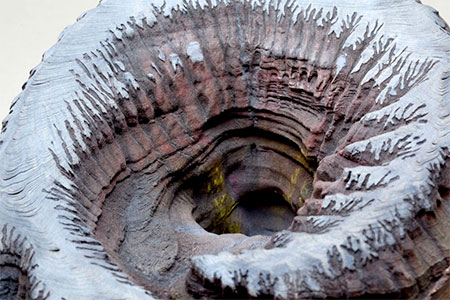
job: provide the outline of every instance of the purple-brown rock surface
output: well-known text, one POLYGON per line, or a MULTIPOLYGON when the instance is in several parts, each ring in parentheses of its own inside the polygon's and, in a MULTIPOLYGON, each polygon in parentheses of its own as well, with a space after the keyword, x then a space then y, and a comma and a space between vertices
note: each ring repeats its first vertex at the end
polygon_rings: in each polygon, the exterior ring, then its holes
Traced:
POLYGON ((0 299, 114 299, 263 298, 290 299, 370 297, 374 298, 449 299, 450 293, 450 36, 447 24, 430 8, 414 0, 333 0, 215 1, 104 0, 66 30, 33 71, 22 93, 15 99, 0 136, 0 299))

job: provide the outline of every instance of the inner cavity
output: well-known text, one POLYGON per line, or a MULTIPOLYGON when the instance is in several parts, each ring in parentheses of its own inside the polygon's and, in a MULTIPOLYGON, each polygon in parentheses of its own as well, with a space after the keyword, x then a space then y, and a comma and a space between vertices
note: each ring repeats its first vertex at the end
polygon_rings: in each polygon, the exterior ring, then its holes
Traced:
POLYGON ((305 158, 297 145, 285 137, 267 131, 247 130, 226 133, 226 139, 222 140, 203 160, 202 165, 195 168, 195 174, 190 174, 183 179, 184 183, 178 193, 185 199, 189 199, 193 219, 206 231, 217 234, 231 234, 240 233, 248 236, 261 235, 269 236, 274 233, 288 228, 292 221, 297 211, 311 194, 314 171, 314 162, 309 161, 305 158))
MULTIPOLYGON (((228 222, 239 224, 238 229, 239 232, 248 236, 261 235, 271 235, 277 232, 288 228, 296 214, 292 207, 281 193, 276 190, 267 189, 265 190, 255 191, 247 193, 238 200, 238 204, 228 218, 228 222)), ((225 231, 217 233, 230 233, 225 231)), ((217 231, 218 227, 213 229, 217 231)))

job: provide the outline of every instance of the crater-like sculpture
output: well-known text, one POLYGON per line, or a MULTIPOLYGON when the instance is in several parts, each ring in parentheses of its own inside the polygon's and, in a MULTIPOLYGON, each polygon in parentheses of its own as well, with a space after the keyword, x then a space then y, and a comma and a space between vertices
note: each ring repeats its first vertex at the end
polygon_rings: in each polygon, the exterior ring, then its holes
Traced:
POLYGON ((115 299, 265 297, 278 299, 376 297, 447 299, 450 295, 450 177, 449 158, 450 130, 450 38, 447 26, 432 9, 412 0, 354 0, 232 1, 190 1, 103 0, 100 5, 80 18, 76 24, 66 29, 56 45, 48 51, 11 107, 0 137, 0 295, 3 299, 115 299))

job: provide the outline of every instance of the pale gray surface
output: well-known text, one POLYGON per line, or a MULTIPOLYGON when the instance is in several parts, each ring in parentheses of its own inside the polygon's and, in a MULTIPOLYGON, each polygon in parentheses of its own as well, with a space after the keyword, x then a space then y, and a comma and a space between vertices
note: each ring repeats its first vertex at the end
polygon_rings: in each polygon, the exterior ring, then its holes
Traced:
POLYGON ((0 120, 3 120, 9 110, 9 107, 13 99, 19 94, 22 86, 29 76, 29 71, 40 63, 43 53, 57 42, 58 37, 65 27, 74 23, 79 16, 84 12, 97 6, 100 0, 79 0, 75 1, 43 0, 19 0, 15 1, 0 1, 0 34, 4 40, 0 49, 0 89, 3 93, 0 97, 0 120))

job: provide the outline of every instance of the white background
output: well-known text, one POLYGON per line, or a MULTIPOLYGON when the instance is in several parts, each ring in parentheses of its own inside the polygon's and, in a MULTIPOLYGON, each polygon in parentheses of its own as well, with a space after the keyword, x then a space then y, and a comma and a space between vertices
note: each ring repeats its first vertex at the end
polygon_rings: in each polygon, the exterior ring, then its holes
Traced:
MULTIPOLYGON (((0 34, 1 38, 0 51, 0 122, 5 117, 9 110, 10 104, 14 98, 21 91, 21 87, 28 77, 29 71, 40 62, 43 53, 56 43, 58 36, 66 26, 75 22, 77 17, 85 11, 97 6, 100 0, 1 0, 0 9, 0 34)), ((450 24, 450 0, 421 0, 424 4, 429 5, 437 9, 445 20, 450 24)))

